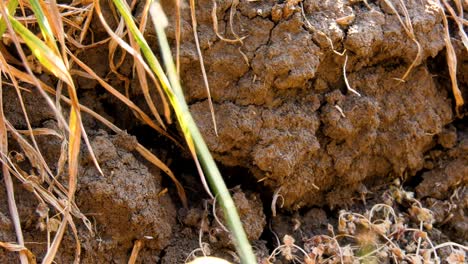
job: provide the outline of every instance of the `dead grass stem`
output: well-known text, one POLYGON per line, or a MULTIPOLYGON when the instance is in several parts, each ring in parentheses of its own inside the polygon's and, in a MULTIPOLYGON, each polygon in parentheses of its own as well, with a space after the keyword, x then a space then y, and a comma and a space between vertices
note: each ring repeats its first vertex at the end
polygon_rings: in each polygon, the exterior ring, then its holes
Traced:
POLYGON ((400 23, 404 29, 409 38, 416 44, 417 48, 417 54, 416 56, 407 70, 401 78, 402 81, 405 81, 409 74, 412 70, 420 61, 422 55, 422 51, 421 46, 415 35, 413 27, 410 16, 407 9, 406 5, 403 0, 398 0, 399 6, 402 10, 404 17, 404 21, 401 16, 393 4, 391 0, 384 0, 384 1, 397 17, 400 23))
POLYGON ((214 108, 212 100, 210 88, 207 75, 206 72, 204 61, 199 42, 197 28, 197 23, 195 5, 196 5, 194 0, 189 0, 190 6, 191 15, 192 23, 192 28, 194 36, 197 51, 200 63, 203 79, 205 86, 208 98, 209 105, 215 134, 218 135, 216 120, 214 108))
MULTIPOLYGON (((455 102, 455 109, 457 116, 461 117, 460 109, 464 104, 464 100, 460 90, 458 86, 457 75, 457 59, 454 47, 453 47, 450 34, 448 21, 442 5, 440 0, 438 0, 439 9, 441 14, 444 27, 444 39, 446 46, 446 55, 448 68, 452 86, 452 92, 454 96, 455 102)), ((468 48, 468 47, 465 43, 465 48, 468 48)), ((442 0, 444 3, 446 1, 442 0)))

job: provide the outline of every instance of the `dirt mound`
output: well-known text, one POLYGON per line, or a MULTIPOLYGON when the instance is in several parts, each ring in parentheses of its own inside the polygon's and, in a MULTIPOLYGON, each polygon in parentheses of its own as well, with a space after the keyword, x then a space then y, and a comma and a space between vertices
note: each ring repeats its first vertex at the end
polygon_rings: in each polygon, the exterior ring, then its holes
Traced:
MULTIPOLYGON (((82 159, 76 196, 76 202, 81 211, 90 219, 94 227, 95 234, 90 233, 83 225, 79 225, 78 232, 83 249, 81 255, 82 263, 90 263, 127 262, 128 254, 136 240, 144 240, 147 253, 147 260, 153 262, 158 255, 154 252, 159 252, 169 244, 176 219, 175 207, 170 198, 163 190, 161 186, 161 176, 158 170, 151 170, 131 153, 132 149, 135 145, 135 139, 127 135, 117 135, 111 136, 102 130, 91 134, 91 143, 104 175, 98 172, 89 155, 85 153, 82 159)), ((21 219, 29 249, 38 256, 42 256, 48 247, 43 243, 48 236, 43 226, 44 220, 39 209, 42 205, 24 188, 17 186, 17 201, 21 219)), ((57 160, 60 153, 60 141, 50 136, 38 137, 38 141, 44 154, 52 160, 57 160)), ((59 263, 73 263, 75 248, 75 243, 71 232, 62 243, 59 253, 56 259, 59 263)), ((12 223, 4 214, 0 212, 0 241, 14 241, 15 237, 10 231, 12 227, 12 223)), ((1 253, 0 262, 5 263, 12 263, 17 259, 16 254, 11 253, 7 254, 1 253)), ((1 212, 8 212, 6 196, 3 189, 0 195, 1 212)), ((52 214, 48 216, 58 222, 52 214)), ((47 211, 55 212, 47 207, 47 211)))
MULTIPOLYGON (((186 54, 195 54, 194 46, 182 46, 182 78, 192 104, 191 109, 217 159, 225 165, 247 167, 254 175, 273 191, 280 188, 287 208, 296 209, 306 206, 327 204, 332 205, 341 204, 356 194, 362 183, 372 184, 382 179, 414 174, 423 168, 424 153, 436 143, 435 136, 453 119, 451 96, 433 77, 427 66, 427 59, 437 55, 444 47, 441 16, 433 7, 416 1, 406 4, 415 34, 421 46, 419 58, 404 82, 397 79, 403 77, 418 53, 417 45, 409 38, 397 17, 384 3, 366 5, 362 3, 303 1, 303 10, 300 5, 288 6, 289 2, 281 4, 272 1, 248 2, 239 3, 238 12, 234 18, 234 32, 246 37, 243 44, 233 44, 220 40, 208 30, 199 31, 212 90, 218 124, 219 136, 215 136, 203 85, 196 78, 199 68, 197 59, 186 54), (335 49, 347 51, 342 57, 333 51, 331 42, 335 49), (347 89, 344 71, 350 87, 358 92, 360 96, 347 89), (348 23, 340 23, 344 17, 352 20, 348 23), (345 55, 349 63, 344 70, 345 55), (280 10, 281 16, 275 16, 275 10, 280 10)), ((218 6, 217 17, 225 20, 220 22, 220 35, 229 34, 228 6, 218 6)), ((197 15, 201 26, 208 21, 210 9, 206 7, 208 1, 200 1, 197 15)))

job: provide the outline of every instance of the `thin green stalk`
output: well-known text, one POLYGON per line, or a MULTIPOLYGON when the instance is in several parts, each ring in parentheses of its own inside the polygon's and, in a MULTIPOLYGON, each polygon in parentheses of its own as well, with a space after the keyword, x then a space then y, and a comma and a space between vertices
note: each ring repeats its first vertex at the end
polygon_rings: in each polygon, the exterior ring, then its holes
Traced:
POLYGON ((148 63, 148 65, 158 78, 173 107, 180 125, 182 129, 188 145, 196 154, 199 159, 210 184, 218 197, 224 212, 227 224, 234 237, 234 242, 242 263, 252 264, 256 263, 256 259, 240 220, 236 208, 222 177, 209 151, 197 126, 190 113, 182 91, 172 58, 171 53, 164 30, 167 24, 167 20, 159 5, 159 2, 153 2, 150 10, 152 17, 158 21, 155 25, 156 30, 160 44, 163 57, 168 74, 166 75, 159 62, 141 33, 136 26, 128 6, 124 0, 112 0, 125 21, 128 29, 140 47, 143 54, 148 63), (157 12, 156 16, 153 12, 157 12))
POLYGON ((228 227, 234 236, 234 242, 242 263, 256 263, 256 259, 241 222, 234 203, 217 166, 196 124, 191 115, 187 106, 172 57, 171 52, 164 29, 165 25, 164 20, 164 14, 158 2, 153 2, 150 10, 158 38, 163 59, 172 89, 176 97, 180 113, 176 112, 181 126, 187 129, 184 133, 188 142, 192 139, 199 159, 205 172, 211 187, 219 199, 222 208, 224 212, 228 227))

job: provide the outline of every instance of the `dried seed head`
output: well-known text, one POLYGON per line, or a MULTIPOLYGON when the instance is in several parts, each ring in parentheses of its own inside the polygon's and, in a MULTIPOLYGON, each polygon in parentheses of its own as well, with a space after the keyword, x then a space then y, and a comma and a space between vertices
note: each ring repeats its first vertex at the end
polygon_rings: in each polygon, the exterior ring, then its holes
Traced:
POLYGON ((348 234, 353 235, 356 233, 356 224, 353 222, 349 222, 347 225, 347 230, 348 234))
POLYGON ((47 221, 47 226, 49 230, 49 231, 54 232, 56 232, 59 228, 61 223, 62 222, 55 218, 50 218, 48 222, 47 221))
POLYGON ((341 233, 345 233, 346 231, 346 225, 347 227, 346 220, 342 217, 340 217, 338 223, 338 231, 341 233))
POLYGON ((36 213, 38 214, 40 219, 42 219, 46 218, 47 215, 49 211, 49 207, 44 203, 40 203, 36 208, 36 213))
POLYGON ((385 222, 384 223, 376 224, 372 224, 370 229, 381 235, 385 235, 387 232, 389 228, 389 224, 385 222))
POLYGON ((349 25, 354 22, 355 18, 355 15, 353 14, 347 16, 341 17, 335 20, 338 25, 345 27, 349 25))
POLYGON ((409 210, 409 212, 410 216, 416 219, 421 222, 423 222, 424 226, 429 230, 432 230, 432 225, 435 221, 433 213, 429 209, 425 208, 418 207, 413 205, 409 210))
POLYGON ((391 247, 390 250, 391 252, 397 259, 402 260, 405 258, 405 254, 404 251, 399 248, 395 247, 391 247))
POLYGON ((452 252, 447 259, 446 259, 449 264, 461 264, 465 263, 466 259, 465 252, 461 250, 453 250, 452 252))
POLYGON ((309 256, 305 256, 304 259, 304 263, 307 264, 315 264, 317 263, 315 259, 309 256))
POLYGON ((415 232, 415 238, 417 239, 421 238, 425 240, 427 240, 428 236, 427 232, 422 231, 419 231, 415 232))
POLYGON ((283 239, 283 242, 285 246, 290 247, 294 245, 295 241, 293 237, 288 235, 285 235, 283 239))
POLYGON ((376 232, 369 230, 362 230, 356 234, 356 237, 357 241, 361 247, 372 246, 378 243, 379 239, 379 238, 376 232))
POLYGON ((46 224, 44 219, 39 219, 39 220, 36 226, 40 231, 45 231, 46 229, 46 224))

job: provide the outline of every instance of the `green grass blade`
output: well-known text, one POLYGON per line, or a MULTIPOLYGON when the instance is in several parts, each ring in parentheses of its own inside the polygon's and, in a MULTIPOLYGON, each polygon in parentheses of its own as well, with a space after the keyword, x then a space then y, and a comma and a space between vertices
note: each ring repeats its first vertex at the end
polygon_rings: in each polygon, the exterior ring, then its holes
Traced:
POLYGON ((15 32, 20 36, 41 64, 52 73, 63 81, 73 87, 73 82, 68 70, 63 62, 62 58, 58 55, 42 41, 18 21, 13 17, 9 15, 9 19, 15 32))
POLYGON ((59 54, 57 46, 55 42, 55 40, 54 35, 46 15, 43 10, 40 3, 36 0, 30 0, 31 7, 35 15, 43 37, 44 37, 44 42, 52 49, 58 54, 59 54))
POLYGON ((184 98, 182 89, 172 57, 171 52, 165 33, 164 28, 166 23, 165 16, 159 3, 154 1, 150 10, 158 38, 164 63, 166 68, 170 83, 177 98, 178 107, 180 112, 176 112, 181 126, 185 128, 184 133, 188 140, 193 140, 198 158, 200 160, 209 182, 215 193, 219 198, 220 203, 223 209, 228 226, 234 237, 234 242, 242 263, 256 263, 256 259, 251 246, 248 240, 237 212, 235 205, 218 168, 198 128, 189 111, 188 107, 184 98))
MULTIPOLYGON (((7 5, 8 13, 10 14, 14 14, 17 7, 18 7, 19 3, 19 1, 17 0, 10 0, 7 5)), ((1 20, 0 21, 0 38, 5 32, 7 27, 6 24, 5 20, 0 16, 1 20)))
MULTIPOLYGON (((134 21, 128 6, 123 0, 112 0, 125 21, 128 29, 139 45, 143 54, 151 69, 157 76, 173 107, 189 147, 193 149, 200 160, 211 186, 219 198, 220 203, 224 211, 228 226, 234 237, 234 243, 243 263, 256 263, 256 260, 237 212, 236 208, 222 177, 190 113, 184 97, 182 89, 180 85, 172 58, 169 46, 164 31, 164 25, 155 22, 156 30, 158 34, 165 65, 168 71, 169 80, 159 62, 147 43, 142 34, 138 29, 134 21)), ((157 16, 163 14, 161 10, 157 16)))
POLYGON ((158 60, 152 51, 148 44, 143 35, 139 30, 135 23, 134 19, 131 14, 130 10, 126 2, 122 0, 113 0, 114 5, 116 6, 118 10, 125 22, 128 29, 138 44, 144 56, 147 61, 150 68, 154 72, 161 83, 162 88, 164 89, 166 93, 172 93, 169 82, 158 60))

